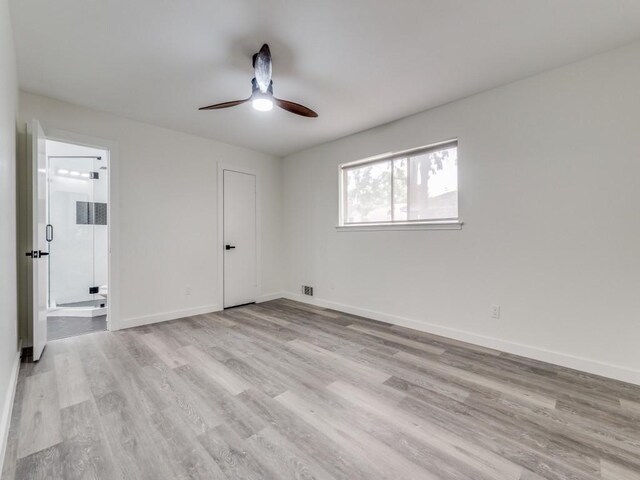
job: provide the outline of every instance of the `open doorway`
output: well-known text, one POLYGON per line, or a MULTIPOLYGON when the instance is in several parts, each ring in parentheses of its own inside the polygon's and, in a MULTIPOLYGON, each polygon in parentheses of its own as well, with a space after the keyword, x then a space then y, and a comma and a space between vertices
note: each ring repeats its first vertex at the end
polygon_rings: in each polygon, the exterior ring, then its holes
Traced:
POLYGON ((46 240, 48 244, 47 319, 47 340, 54 340, 103 330, 107 330, 109 245, 108 222, 109 196, 109 151, 61 141, 46 140, 47 174, 46 215, 46 240))

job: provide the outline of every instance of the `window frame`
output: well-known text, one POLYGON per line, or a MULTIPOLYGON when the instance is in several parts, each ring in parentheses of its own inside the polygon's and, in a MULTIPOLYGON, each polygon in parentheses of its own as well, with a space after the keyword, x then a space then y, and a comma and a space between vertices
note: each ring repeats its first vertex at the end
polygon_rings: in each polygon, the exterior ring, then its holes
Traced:
POLYGON ((338 170, 339 181, 338 224, 335 228, 339 231, 364 231, 387 230, 416 230, 439 229, 461 229, 463 223, 460 218, 460 212, 458 203, 458 216, 453 218, 389 221, 355 222, 345 222, 344 218, 345 214, 347 187, 347 172, 352 169, 368 165, 390 162, 390 205, 393 217, 394 212, 394 160, 428 153, 441 150, 455 146, 459 153, 459 142, 458 138, 451 139, 424 146, 401 151, 382 154, 351 162, 340 164, 338 170))

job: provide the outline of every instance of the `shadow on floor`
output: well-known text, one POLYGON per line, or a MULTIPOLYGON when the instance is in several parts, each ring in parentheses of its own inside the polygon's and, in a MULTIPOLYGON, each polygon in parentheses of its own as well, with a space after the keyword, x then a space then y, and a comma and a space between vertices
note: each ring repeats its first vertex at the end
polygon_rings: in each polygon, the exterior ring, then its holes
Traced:
POLYGON ((47 338, 49 341, 81 335, 94 332, 107 330, 107 315, 93 317, 47 317, 48 333, 47 338))

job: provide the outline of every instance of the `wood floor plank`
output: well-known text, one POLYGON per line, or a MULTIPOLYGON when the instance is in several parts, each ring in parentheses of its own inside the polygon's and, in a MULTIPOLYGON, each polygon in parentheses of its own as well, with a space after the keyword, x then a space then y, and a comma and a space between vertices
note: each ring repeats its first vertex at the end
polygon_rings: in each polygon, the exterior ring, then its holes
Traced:
POLYGON ((161 478, 179 478, 180 470, 175 467, 175 460, 170 454, 168 448, 154 426, 151 417, 132 407, 122 393, 115 391, 107 394, 97 400, 101 423, 105 436, 120 467, 126 474, 126 478, 150 480, 161 478))
POLYGON ((32 375, 25 379, 25 388, 22 400, 17 455, 19 459, 62 442, 60 413, 55 373, 51 370, 40 374, 32 375))
POLYGON ((236 434, 242 438, 247 438, 261 430, 266 426, 262 420, 253 412, 240 402, 236 401, 235 396, 231 394, 216 382, 211 381, 210 376, 204 374, 199 370, 193 368, 189 365, 185 365, 174 370, 190 387, 194 393, 209 403, 216 414, 222 421, 221 423, 231 428, 236 434))
POLYGON ((460 352, 472 352, 492 357, 499 357, 502 352, 490 348, 469 344, 461 341, 411 329, 404 327, 395 325, 391 325, 388 330, 395 334, 404 336, 406 338, 425 341, 449 351, 460 352))
POLYGON ((306 342, 298 340, 288 341, 288 345, 298 351, 310 356, 313 356, 332 365, 356 374, 361 378, 374 383, 382 383, 391 377, 386 373, 371 367, 354 361, 330 351, 320 348, 306 342))
POLYGON ((64 479, 64 466, 60 452, 61 447, 60 443, 28 455, 25 457, 18 459, 15 476, 18 479, 39 480, 64 479))
POLYGON ((117 381, 113 390, 123 396, 128 406, 136 413, 147 416, 161 410, 167 406, 167 398, 162 395, 158 395, 154 389, 150 379, 144 373, 143 368, 131 368, 131 363, 135 363, 131 358, 115 358, 108 361, 108 366, 112 377, 117 381))
MULTIPOLYGON (((532 425, 526 421, 526 417, 512 415, 509 411, 504 410, 496 417, 485 411, 475 402, 469 403, 470 399, 485 398, 475 393, 462 404, 424 389, 421 393, 411 389, 409 397, 398 404, 400 408, 460 437, 465 438, 484 449, 522 466, 531 471, 552 479, 581 479, 594 478, 598 472, 598 454, 579 443, 563 437, 556 432, 532 425), (468 418, 473 418, 474 422, 467 422, 468 418)), ((486 399, 488 403, 500 401, 496 398, 486 399)), ((519 403, 509 403, 520 407, 519 403)))
POLYGON ((194 346, 189 346, 179 349, 180 355, 187 359, 188 363, 194 368, 199 370, 207 375, 225 389, 232 395, 236 395, 249 388, 251 385, 224 364, 216 360, 206 353, 194 346))
POLYGON ((246 452, 243 440, 234 433, 231 429, 224 425, 220 425, 211 431, 198 437, 201 443, 215 460, 228 480, 276 480, 280 477, 278 472, 271 472, 254 457, 246 452))
POLYGON ((281 304, 287 305, 293 308, 304 311, 312 313, 326 317, 334 319, 340 319, 341 315, 339 313, 328 310, 324 308, 310 305, 303 304, 298 302, 292 301, 286 299, 282 299, 281 304))
POLYGON ((640 415, 640 403, 631 401, 624 399, 620 399, 620 404, 623 409, 635 414, 640 415))
POLYGON ((319 462, 334 478, 342 480, 368 480, 376 477, 373 473, 359 466, 355 458, 350 455, 345 455, 345 451, 320 431, 314 428, 302 419, 294 414, 279 402, 259 391, 251 389, 238 395, 238 399, 259 415, 265 424, 273 426, 279 433, 300 449, 303 453, 319 462))
MULTIPOLYGON (((328 389, 316 390, 303 390, 299 394, 306 399, 316 408, 328 409, 337 424, 347 426, 354 426, 395 450, 400 450, 405 458, 438 478, 450 480, 492 480, 494 476, 489 476, 466 463, 459 461, 458 457, 446 454, 439 443, 427 442, 413 435, 407 435, 395 422, 391 423, 380 417, 378 412, 373 409, 362 408, 359 404, 355 406, 351 401, 331 392, 329 385, 328 389)), ((385 385, 375 385, 359 382, 356 387, 374 398, 378 398, 390 405, 396 405, 406 395, 390 392, 385 385)))
POLYGON ((175 372, 164 365, 155 365, 143 367, 144 372, 149 379, 155 390, 163 395, 167 399, 168 408, 175 407, 186 423, 196 435, 198 435, 221 424, 222 420, 219 414, 212 408, 211 403, 198 394, 175 372))
POLYGON ((283 478, 326 480, 334 479, 316 460, 305 454, 272 427, 267 427, 247 439, 247 445, 254 456, 272 472, 283 478))
POLYGON ((472 390, 468 384, 462 384, 451 379, 440 377, 398 357, 394 354, 388 355, 367 348, 355 354, 354 358, 363 363, 374 366, 392 376, 384 383, 388 383, 393 376, 433 391, 437 392, 454 399, 463 399, 468 397, 472 390))
POLYGON ((79 403, 89 400, 91 397, 91 391, 83 368, 79 357, 76 352, 65 352, 56 355, 54 360, 60 408, 64 408, 79 403))
POLYGON ((368 328, 358 325, 350 325, 349 328, 365 334, 384 339, 392 343, 406 346, 429 353, 436 355, 439 355, 445 352, 444 348, 413 340, 407 339, 401 336, 378 331, 374 329, 368 328))
POLYGON ((243 358, 237 358, 231 354, 223 363, 228 368, 240 377, 244 379, 247 385, 259 388, 270 396, 275 396, 286 391, 290 382, 284 376, 274 369, 267 366, 253 356, 247 356, 243 358))
POLYGON ((595 389, 588 383, 579 383, 569 382, 561 379, 552 371, 527 365, 521 365, 513 361, 493 357, 489 358, 469 352, 457 352, 454 356, 448 352, 440 357, 442 363, 496 380, 520 386, 557 399, 557 405, 564 402, 571 405, 594 405, 599 411, 616 409, 620 406, 619 398, 612 394, 604 393, 595 389))
POLYGON ((489 450, 499 447, 498 454, 532 470, 549 468, 560 475, 566 470, 573 475, 577 469, 580 476, 585 477, 596 475, 599 469, 598 452, 555 432, 528 421, 528 417, 508 410, 509 403, 505 402, 506 408, 494 416, 491 409, 487 410, 482 406, 497 403, 497 398, 488 398, 475 394, 462 401, 450 398, 433 391, 397 378, 392 378, 386 384, 399 389, 420 402, 402 402, 401 406, 419 414, 462 437, 472 440, 481 444, 488 440, 489 450), (468 422, 468 418, 473 418, 474 422, 468 422))
POLYGON ((322 365, 314 358, 308 357, 297 351, 283 346, 277 347, 273 347, 269 345, 262 345, 263 351, 252 356, 260 363, 261 362, 271 370, 276 371, 282 378, 286 379, 288 389, 296 389, 298 385, 306 388, 317 389, 322 388, 335 380, 336 376, 332 369, 322 365))
POLYGON ((115 332, 101 332, 50 342, 37 364, 26 356, 21 364, 2 476, 3 480, 44 479, 265 479, 374 480, 385 479, 494 480, 640 480, 640 387, 340 312, 286 300, 275 301, 115 332))
MULTIPOLYGON (((546 409, 532 409, 518 403, 509 401, 503 398, 485 398, 481 396, 473 396, 466 401, 477 409, 493 415, 496 421, 500 421, 502 425, 514 418, 519 424, 531 425, 547 432, 547 438, 557 441, 565 446, 582 445, 583 451, 623 464, 629 464, 632 468, 640 470, 640 457, 634 453, 640 446, 637 442, 630 444, 611 435, 606 428, 599 429, 586 420, 567 419, 559 412, 546 409)), ((581 464, 586 465, 586 460, 581 464)))
POLYGON ((65 479, 86 479, 115 478, 124 476, 124 472, 120 470, 113 457, 111 448, 107 441, 103 431, 98 410, 93 398, 61 409, 62 429, 64 440, 59 446, 60 458, 63 468, 65 479))
POLYGON ((170 367, 173 368, 187 364, 187 361, 173 348, 163 341, 162 337, 153 333, 147 333, 140 336, 141 340, 164 362, 170 367))
POLYGON ((494 390, 504 395, 528 402, 543 407, 553 409, 556 405, 556 399, 549 396, 541 395, 533 391, 506 383, 498 381, 467 371, 436 362, 423 357, 417 357, 411 354, 403 352, 398 352, 395 356, 441 374, 452 378, 456 378, 494 390))
POLYGON ((632 471, 620 465, 604 460, 601 462, 602 480, 640 480, 640 472, 636 471, 632 471))
POLYGON ((424 442, 431 442, 434 446, 452 454, 454 450, 460 453, 462 463, 466 462, 492 478, 518 480, 522 473, 522 468, 516 464, 480 448, 468 441, 463 437, 458 437, 443 429, 439 428, 434 424, 425 422, 418 417, 409 414, 386 402, 342 381, 337 381, 326 388, 361 408, 364 408, 392 423, 397 425, 409 435, 416 436, 424 442))
MULTIPOLYGON (((343 327, 338 327, 341 334, 337 335, 331 331, 326 331, 320 328, 316 325, 309 326, 300 321, 293 321, 285 320, 275 317, 269 315, 265 315, 254 310, 249 310, 247 313, 251 316, 263 321, 274 323, 280 326, 285 327, 289 330, 296 332, 297 338, 325 349, 333 351, 338 351, 344 349, 358 349, 362 348, 362 344, 354 343, 344 335, 345 331, 343 327)), ((333 325, 329 323, 326 325, 333 325)))
POLYGON ((85 335, 82 342, 78 342, 77 347, 77 353, 82 360, 83 368, 87 377, 87 381, 90 390, 94 398, 98 398, 107 393, 112 391, 117 388, 118 383, 109 364, 109 359, 103 353, 98 343, 99 334, 85 335))
POLYGON ((520 479, 521 480, 546 480, 541 476, 533 472, 529 471, 524 471, 520 479))
POLYGON ((373 469, 374 475, 389 478, 397 477, 405 479, 439 479, 436 475, 422 469, 395 450, 362 431, 352 424, 338 422, 333 415, 327 411, 291 392, 286 392, 275 399, 310 425, 317 429, 356 458, 362 468, 373 469), (383 457, 385 462, 379 462, 383 457))
MULTIPOLYGON (((6 442, 6 447, 2 471, 0 471, 0 478, 15 478, 18 458, 18 440, 22 433, 20 430, 20 419, 22 415, 22 407, 24 395, 26 377, 19 375, 17 382, 13 408, 9 430, 6 442)), ((22 363, 19 372, 23 372, 25 363, 22 363)))
POLYGON ((191 479, 208 480, 225 479, 226 477, 219 466, 192 434, 188 426, 184 423, 183 418, 173 406, 156 413, 152 417, 152 422, 168 445, 171 455, 182 469, 184 477, 191 479))

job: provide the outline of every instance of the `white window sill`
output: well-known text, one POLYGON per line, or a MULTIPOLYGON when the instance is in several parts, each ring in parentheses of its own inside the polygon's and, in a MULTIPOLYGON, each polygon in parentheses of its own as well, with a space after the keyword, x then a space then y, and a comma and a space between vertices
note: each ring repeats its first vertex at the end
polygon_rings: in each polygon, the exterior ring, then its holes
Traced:
POLYGON ((338 232, 354 232, 377 231, 399 231, 422 230, 459 230, 462 228, 463 222, 459 220, 448 220, 446 221, 414 222, 400 223, 402 222, 393 223, 361 224, 340 225, 335 227, 338 232))

